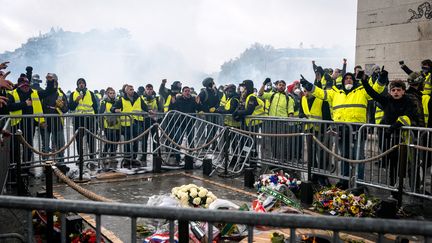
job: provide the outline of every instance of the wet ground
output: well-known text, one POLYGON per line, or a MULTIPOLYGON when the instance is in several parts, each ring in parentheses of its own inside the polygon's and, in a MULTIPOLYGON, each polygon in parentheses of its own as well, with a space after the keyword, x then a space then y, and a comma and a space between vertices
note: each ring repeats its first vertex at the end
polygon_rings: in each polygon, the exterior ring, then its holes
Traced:
MULTIPOLYGON (((245 193, 241 193, 208 181, 202 176, 200 172, 196 171, 190 174, 197 176, 195 178, 179 172, 164 174, 155 174, 154 177, 150 174, 129 176, 121 181, 115 180, 107 181, 100 183, 101 181, 95 180, 89 183, 83 184, 81 186, 98 194, 105 197, 119 202, 130 203, 146 204, 150 197, 156 195, 165 195, 169 196, 173 187, 179 186, 192 183, 206 188, 215 194, 218 198, 230 200, 238 205, 245 203, 250 205, 254 197, 245 193), (199 175, 202 179, 197 179, 199 175)), ((129 218, 109 216, 102 216, 102 226, 111 231, 119 238, 125 242, 129 242, 131 237, 131 221, 129 218)), ((57 184, 53 190, 66 199, 73 199, 86 200, 86 198, 64 184, 57 184)), ((251 193, 256 192, 252 189, 248 189, 244 188, 242 179, 233 179, 221 178, 216 175, 206 179, 210 179, 215 182, 219 181, 224 183, 224 185, 231 186, 244 190, 251 193)), ((155 220, 138 219, 137 224, 153 223, 158 224, 155 220)))

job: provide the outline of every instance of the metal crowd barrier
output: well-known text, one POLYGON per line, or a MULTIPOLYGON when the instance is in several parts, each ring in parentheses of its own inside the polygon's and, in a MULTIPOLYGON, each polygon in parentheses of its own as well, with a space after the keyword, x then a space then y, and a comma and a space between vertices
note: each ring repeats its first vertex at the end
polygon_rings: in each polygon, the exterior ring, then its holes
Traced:
MULTIPOLYGON (((432 199, 432 187, 431 183, 432 179, 432 152, 424 149, 432 147, 432 129, 428 128, 404 127, 400 130, 390 134, 388 125, 363 124, 358 132, 360 138, 357 144, 358 147, 362 143, 366 144, 364 153, 366 158, 372 157, 380 154, 396 144, 407 145, 407 150, 402 153, 399 151, 395 151, 374 162, 365 164, 365 175, 364 180, 357 179, 357 183, 361 184, 385 189, 395 191, 401 186, 404 192, 410 195, 432 199)), ((357 154, 356 158, 359 159, 361 155, 357 154)))
POLYGON ((345 163, 338 160, 327 153, 316 143, 308 140, 306 135, 309 134, 313 135, 334 152, 343 155, 344 157, 352 159, 354 155, 352 145, 354 137, 354 133, 352 125, 347 123, 337 123, 330 121, 307 120, 294 118, 266 117, 256 117, 251 119, 251 123, 260 123, 259 125, 247 127, 248 131, 265 134, 265 136, 257 135, 253 136, 257 144, 257 152, 253 158, 271 166, 285 167, 293 170, 307 172, 309 157, 310 156, 312 174, 323 175, 335 178, 348 180, 350 176, 350 171, 345 163), (292 134, 297 136, 278 136, 278 134, 292 134))
POLYGON ((210 121, 223 122, 223 117, 219 114, 187 114, 176 111, 169 111, 160 124, 160 129, 164 131, 159 140, 160 144, 159 150, 164 150, 166 154, 164 160, 169 161, 172 156, 179 162, 181 153, 199 160, 202 160, 207 158, 212 160, 213 168, 228 171, 226 172, 237 174, 241 172, 246 164, 252 147, 254 143, 251 137, 218 124, 210 121), (206 120, 199 117, 206 116, 206 120))
POLYGON ((9 196, 0 196, 0 207, 27 210, 27 242, 33 242, 32 209, 45 210, 50 212, 57 211, 61 212, 61 243, 66 242, 66 227, 65 212, 95 214, 97 242, 101 242, 101 236, 102 215, 109 215, 130 218, 131 231, 130 242, 137 242, 136 234, 137 218, 145 218, 166 219, 169 223, 169 230, 170 242, 174 242, 174 234, 178 233, 178 242, 189 242, 189 222, 194 221, 209 222, 207 235, 209 239, 213 239, 213 223, 230 223, 247 225, 248 242, 252 243, 254 238, 254 227, 259 226, 268 226, 282 228, 290 228, 290 242, 297 242, 299 235, 296 235, 296 229, 317 229, 333 231, 331 242, 341 242, 339 232, 351 232, 376 233, 375 238, 376 243, 385 241, 384 234, 390 234, 408 236, 417 236, 420 241, 431 242, 432 232, 432 224, 423 221, 359 218, 324 216, 313 216, 286 214, 260 213, 252 212, 200 209, 157 207, 144 206, 140 204, 111 203, 70 200, 62 200, 35 198, 29 198, 9 196))

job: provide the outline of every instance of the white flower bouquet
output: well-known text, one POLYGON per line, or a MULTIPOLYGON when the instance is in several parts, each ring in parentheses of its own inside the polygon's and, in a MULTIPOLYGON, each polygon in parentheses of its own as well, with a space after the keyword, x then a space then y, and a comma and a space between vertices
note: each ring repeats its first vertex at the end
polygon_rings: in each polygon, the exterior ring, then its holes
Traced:
POLYGON ((179 200, 182 207, 199 207, 208 208, 210 204, 218 198, 214 194, 203 187, 199 187, 194 184, 187 184, 189 185, 184 185, 177 187, 172 188, 171 192, 171 196, 179 200))

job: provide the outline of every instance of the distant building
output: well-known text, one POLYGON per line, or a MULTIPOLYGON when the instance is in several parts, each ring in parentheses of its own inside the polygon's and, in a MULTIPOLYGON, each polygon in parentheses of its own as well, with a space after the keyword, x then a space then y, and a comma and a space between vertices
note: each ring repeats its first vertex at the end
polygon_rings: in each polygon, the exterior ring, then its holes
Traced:
POLYGON ((408 1, 404 0, 358 0, 357 21, 356 52, 356 63, 361 65, 368 70, 373 64, 384 65, 386 70, 390 72, 390 78, 406 78, 405 73, 399 68, 399 61, 403 60, 412 70, 420 71, 420 61, 426 59, 432 59, 432 0, 412 0, 408 1))

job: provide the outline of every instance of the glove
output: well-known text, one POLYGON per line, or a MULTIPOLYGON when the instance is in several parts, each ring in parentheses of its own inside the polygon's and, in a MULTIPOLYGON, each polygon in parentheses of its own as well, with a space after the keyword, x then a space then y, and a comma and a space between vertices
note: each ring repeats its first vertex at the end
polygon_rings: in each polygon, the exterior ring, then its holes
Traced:
POLYGON ((306 90, 310 92, 310 90, 311 92, 313 88, 313 84, 306 80, 303 76, 302 74, 301 76, 300 82, 302 86, 302 87, 306 89, 306 90))
POLYGON ((264 86, 268 84, 269 83, 271 83, 271 79, 267 77, 263 83, 264 86))
POLYGON ((326 87, 332 87, 333 85, 333 80, 329 74, 327 72, 326 74, 325 72, 324 77, 326 81, 326 87))
POLYGON ((379 79, 378 80, 380 84, 388 85, 387 84, 389 83, 388 74, 388 73, 385 69, 384 71, 384 66, 383 66, 379 76, 379 79))
POLYGON ((391 128, 388 128, 388 132, 392 134, 393 133, 398 130, 403 126, 403 124, 399 122, 396 122, 389 127, 391 128))
POLYGON ((322 76, 324 73, 324 71, 322 67, 320 66, 318 66, 315 71, 321 74, 322 76))

